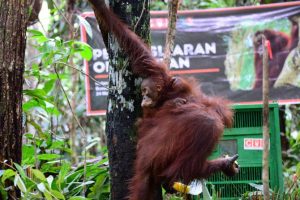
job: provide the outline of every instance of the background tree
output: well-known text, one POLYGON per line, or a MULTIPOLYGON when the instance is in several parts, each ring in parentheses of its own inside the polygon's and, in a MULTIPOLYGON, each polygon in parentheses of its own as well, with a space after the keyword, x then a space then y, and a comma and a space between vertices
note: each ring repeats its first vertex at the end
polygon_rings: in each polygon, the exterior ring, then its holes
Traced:
MULTIPOLYGON (((14 1, 0 0, 0 144, 1 148, 0 153, 0 168, 4 168, 6 164, 10 165, 12 162, 21 163, 22 132, 23 127, 22 124, 22 91, 23 83, 24 61, 26 42, 26 34, 27 24, 30 14, 30 6, 31 1, 27 0, 18 0, 14 1)), ((16 195, 13 190, 10 196, 14 196, 16 195)))
MULTIPOLYGON (((133 170, 133 163, 135 156, 135 137, 134 124, 137 118, 140 114, 140 85, 137 77, 132 75, 127 57, 119 47, 113 35, 102 32, 102 34, 109 53, 111 63, 111 67, 109 70, 109 90, 106 128, 109 159, 111 182, 111 200, 118 200, 125 199, 128 195, 128 182, 132 176, 133 170)), ((149 13, 149 1, 145 0, 141 1, 135 0, 123 0, 125 1, 112 0, 110 4, 111 9, 140 36, 147 42, 149 42, 149 22, 150 18, 149 13)), ((97 17, 97 11, 95 11, 96 15, 97 17)))
POLYGON ((6 160, 20 163, 21 159, 22 129, 22 92, 23 82, 24 60, 26 41, 26 35, 27 23, 29 15, 30 1, 26 0, 11 1, 1 0, 0 3, 0 95, 0 144, 1 148, 0 155, 0 160, 2 164, 6 160))

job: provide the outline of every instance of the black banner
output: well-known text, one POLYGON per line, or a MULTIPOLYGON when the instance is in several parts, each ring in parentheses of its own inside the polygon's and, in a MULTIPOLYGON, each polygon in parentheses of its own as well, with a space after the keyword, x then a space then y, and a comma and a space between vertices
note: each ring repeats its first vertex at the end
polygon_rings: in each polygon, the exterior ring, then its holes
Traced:
MULTIPOLYGON (((202 89, 207 94, 227 97, 236 103, 261 103, 262 97, 262 56, 261 33, 271 42, 272 58, 269 62, 270 72, 270 99, 281 103, 300 103, 300 43, 298 46, 299 33, 298 29, 300 21, 300 2, 289 2, 291 3, 271 4, 258 6, 218 9, 183 11, 179 11, 175 44, 171 62, 171 70, 174 75, 192 75, 200 81, 202 89)), ((93 47, 93 57, 91 61, 84 63, 87 75, 86 80, 87 106, 87 115, 94 115, 105 114, 107 97, 109 59, 95 18, 92 12, 82 14, 92 27, 93 37, 89 37, 83 25, 81 26, 82 40, 93 47), (90 78, 96 79, 97 83, 90 78)), ((163 11, 151 12, 151 29, 152 43, 151 47, 153 55, 162 60, 167 26, 167 12, 163 11)))

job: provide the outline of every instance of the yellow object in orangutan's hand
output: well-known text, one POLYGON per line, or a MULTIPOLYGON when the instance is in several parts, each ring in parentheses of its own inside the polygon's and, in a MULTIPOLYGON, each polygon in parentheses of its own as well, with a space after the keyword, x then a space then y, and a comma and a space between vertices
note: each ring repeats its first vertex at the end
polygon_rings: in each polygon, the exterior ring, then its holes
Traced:
POLYGON ((182 183, 178 182, 174 182, 173 186, 173 190, 174 189, 179 192, 184 193, 189 193, 190 189, 190 187, 182 183))
POLYGON ((199 195, 202 191, 202 185, 200 181, 199 180, 196 180, 192 181, 190 185, 186 185, 182 183, 178 182, 174 182, 173 186, 173 190, 174 189, 179 192, 187 194, 195 195, 199 195))

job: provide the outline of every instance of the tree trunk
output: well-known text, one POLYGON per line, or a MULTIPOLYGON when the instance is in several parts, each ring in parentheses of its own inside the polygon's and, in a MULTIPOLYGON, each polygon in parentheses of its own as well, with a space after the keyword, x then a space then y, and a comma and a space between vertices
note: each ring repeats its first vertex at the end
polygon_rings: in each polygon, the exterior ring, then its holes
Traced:
POLYGON ((21 163, 22 124, 22 90, 23 82, 24 60, 26 41, 26 32, 29 7, 29 0, 13 0, 15 1, 0 0, 0 148, 0 162, 6 160, 21 163))
MULTIPOLYGON (((26 41, 26 31, 30 4, 29 0, 0 0, 0 169, 4 168, 3 161, 8 160, 7 164, 12 164, 12 162, 21 163, 22 133, 22 90, 23 82, 24 60, 26 41)), ((14 196, 16 194, 9 194, 14 196)))
POLYGON ((263 162, 262 160, 263 166, 262 178, 263 184, 263 190, 264 198, 265 200, 269 200, 270 199, 269 186, 269 143, 270 139, 269 126, 269 59, 268 48, 270 48, 270 43, 267 47, 266 39, 264 36, 262 40, 263 50, 263 92, 262 90, 263 96, 263 139, 264 143, 263 152, 263 162))
MULTIPOLYGON (((128 59, 122 52, 113 36, 114 35, 109 35, 108 42, 109 47, 108 50, 111 59, 111 67, 109 73, 109 89, 107 116, 107 121, 106 130, 109 156, 111 183, 111 200, 120 200, 125 199, 128 195, 128 183, 133 174, 133 164, 135 157, 136 136, 134 126, 136 119, 141 114, 140 102, 141 102, 138 79, 131 74, 128 59)), ((148 42, 149 40, 149 4, 148 0, 126 0, 122 1, 116 0, 111 1, 111 7, 114 11, 123 21, 131 26, 135 32, 148 42)))

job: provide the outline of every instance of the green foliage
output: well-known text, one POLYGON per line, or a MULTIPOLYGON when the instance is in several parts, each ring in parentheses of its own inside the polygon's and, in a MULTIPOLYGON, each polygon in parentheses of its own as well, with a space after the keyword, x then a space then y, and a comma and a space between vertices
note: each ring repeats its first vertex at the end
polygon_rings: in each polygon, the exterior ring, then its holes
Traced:
POLYGON ((156 1, 150 1, 150 10, 167 10, 168 8, 167 2, 166 4, 164 1, 158 0, 154 0, 156 1))
POLYGON ((82 161, 78 164, 73 164, 70 159, 73 153, 70 147, 69 135, 64 135, 65 131, 63 121, 67 103, 64 95, 58 95, 62 93, 62 87, 69 89, 75 83, 70 83, 71 72, 77 67, 74 63, 72 66, 68 63, 71 57, 74 62, 84 59, 91 59, 92 55, 92 50, 90 46, 84 43, 74 40, 63 41, 60 37, 51 38, 37 30, 29 30, 30 40, 35 43, 34 47, 38 52, 38 56, 34 57, 35 63, 26 66, 25 77, 25 82, 30 86, 23 90, 24 100, 23 104, 24 120, 24 127, 26 131, 24 138, 25 142, 22 148, 22 165, 15 164, 12 166, 6 163, 7 169, 0 171, 0 199, 9 199, 8 192, 12 188, 6 186, 11 183, 20 190, 22 199, 44 199, 48 200, 55 199, 71 199, 75 200, 88 199, 95 199, 94 197, 101 199, 109 199, 109 179, 106 149, 102 149, 99 156, 96 158, 89 153, 99 142, 99 138, 91 138, 82 150, 83 154, 79 157, 82 161))
POLYGON ((52 163, 58 171, 54 172, 41 171, 30 166, 24 166, 19 169, 10 169, 4 170, 4 173, 0 176, 1 178, 0 190, 2 195, 0 199, 8 199, 6 193, 9 188, 4 188, 4 182, 8 180, 13 181, 15 186, 20 190, 23 199, 43 199, 41 198, 50 199, 95 199, 94 197, 98 197, 97 199, 108 199, 109 195, 108 172, 107 164, 103 164, 101 160, 94 163, 87 164, 87 169, 86 180, 83 181, 84 174, 83 165, 71 168, 70 163, 61 163, 63 164, 52 163), (85 186, 87 192, 83 193, 85 186), (88 195, 88 198, 83 197, 88 195))
POLYGON ((284 158, 284 172, 285 190, 285 194, 293 200, 295 196, 299 197, 300 193, 300 130, 300 109, 299 105, 287 105, 285 110, 286 116, 286 139, 289 148, 283 152, 284 158))
MULTIPOLYGON (((300 192, 299 188, 297 189, 288 188, 286 191, 282 192, 278 192, 278 190, 271 190, 270 188, 270 198, 273 200, 294 200, 298 198, 296 197, 299 197, 300 192)), ((254 190, 250 192, 245 192, 247 193, 243 194, 241 199, 243 200, 254 199, 263 199, 263 185, 253 184, 255 183, 250 183, 250 184, 254 189, 254 190)))
MULTIPOLYGON (((31 138, 32 141, 41 141, 36 143, 36 147, 31 143, 27 143, 23 149, 23 157, 22 166, 16 164, 5 170, 0 170, 0 176, 1 180, 0 187, 1 199, 8 199, 7 192, 10 188, 5 188, 5 182, 12 181, 16 187, 20 190, 23 199, 73 199, 108 199, 109 195, 109 186, 108 163, 106 156, 106 150, 103 148, 103 158, 99 160, 88 162, 86 165, 86 173, 82 164, 75 166, 71 165, 70 161, 64 160, 60 154, 37 153, 36 158, 33 162, 32 159, 33 155, 31 150, 37 148, 40 153, 40 144, 43 144, 44 138, 37 137, 33 138, 29 133, 26 138, 31 138), (40 169, 36 168, 36 163, 40 163, 40 169), (86 195, 89 198, 85 198, 86 195)), ((61 152, 63 148, 61 145, 44 145, 44 152, 61 152)))
POLYGON ((68 59, 75 54, 80 54, 83 58, 88 60, 92 58, 92 48, 87 44, 82 42, 71 40, 65 42, 59 37, 53 38, 55 39, 49 38, 48 38, 41 32, 37 30, 29 30, 27 31, 31 34, 31 38, 36 40, 38 44, 36 47, 37 49, 41 54, 40 54, 43 65, 47 66, 52 65, 58 63, 67 63, 68 59))
MULTIPOLYGON (((26 68, 25 74, 25 78, 29 78, 34 79, 39 83, 44 83, 36 86, 38 87, 31 89, 25 89, 23 92, 27 100, 23 105, 23 112, 30 114, 33 110, 33 109, 39 113, 38 115, 40 118, 53 116, 57 116, 61 115, 60 111, 56 108, 57 100, 53 95, 53 91, 57 85, 58 77, 54 69, 57 68, 60 74, 59 77, 64 80, 68 79, 69 74, 69 70, 65 67, 69 65, 68 62, 69 58, 73 56, 80 56, 85 59, 91 59, 92 55, 92 50, 90 46, 84 43, 77 41, 72 40, 64 42, 59 37, 55 38, 48 38, 41 32, 37 30, 29 30, 31 37, 37 44, 35 47, 40 53, 37 58, 42 63, 42 67, 36 64, 32 64, 31 68, 26 68)), ((40 132, 42 131, 34 121, 28 121, 33 126, 40 132)))

